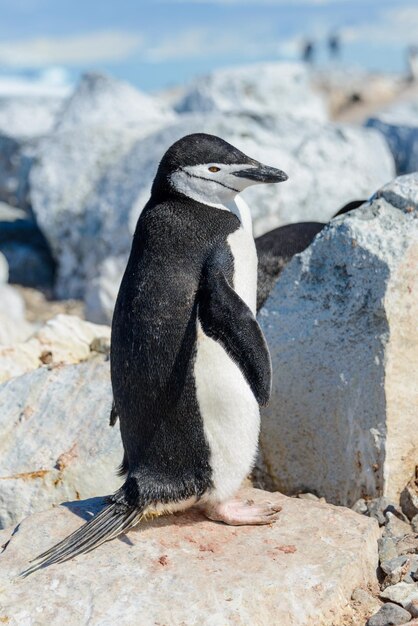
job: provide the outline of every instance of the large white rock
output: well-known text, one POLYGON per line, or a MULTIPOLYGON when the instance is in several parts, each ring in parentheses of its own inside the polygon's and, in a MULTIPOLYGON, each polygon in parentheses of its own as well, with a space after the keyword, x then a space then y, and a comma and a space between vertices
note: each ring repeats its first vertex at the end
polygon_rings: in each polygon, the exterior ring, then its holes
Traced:
POLYGON ((64 103, 64 97, 54 96, 50 97, 42 96, 29 96, 16 95, 12 96, 0 96, 0 132, 8 135, 12 137, 26 140, 31 139, 47 134, 53 129, 57 117, 64 103))
POLYGON ((276 624, 282 626, 337 626, 355 587, 375 584, 378 527, 375 521, 345 509, 253 490, 242 491, 242 496, 257 501, 265 497, 282 505, 279 522, 270 526, 234 527, 209 521, 196 511, 148 522, 129 533, 123 541, 115 540, 105 544, 88 554, 38 572, 27 579, 13 580, 27 565, 29 560, 81 525, 83 519, 99 509, 100 499, 73 503, 26 518, 14 534, 12 528, 0 538, 7 544, 0 557, 1 616, 7 617, 11 626, 64 623, 70 626, 103 626, 117 623, 121 626, 161 624, 222 626, 235 624, 265 626, 276 624))
POLYGON ((108 362, 102 356, 77 365, 58 366, 52 369, 42 368, 11 380, 0 386, 0 430, 2 434, 0 442, 0 528, 6 527, 21 520, 26 515, 66 500, 83 498, 111 493, 121 485, 121 479, 116 476, 116 469, 123 455, 119 429, 109 427, 109 417, 112 400, 108 362))
POLYGON ((207 75, 198 77, 187 89, 175 105, 175 109, 180 113, 191 112, 213 112, 243 114, 254 116, 271 116, 279 119, 284 116, 308 118, 324 122, 327 118, 326 106, 320 95, 311 88, 309 74, 304 64, 276 62, 274 63, 257 63, 241 67, 234 67, 217 70, 207 75))
POLYGON ((44 364, 50 366, 77 363, 87 359, 97 354, 94 349, 94 341, 100 341, 106 345, 110 345, 110 327, 91 323, 71 315, 60 314, 49 320, 28 339, 24 342, 10 345, 0 345, 0 383, 38 368, 44 364))
POLYGON ((415 469, 418 456, 418 429, 414 427, 418 412, 417 383, 418 371, 418 174, 399 178, 379 191, 369 205, 334 220, 317 237, 308 249, 294 258, 283 272, 259 315, 272 354, 274 377, 272 399, 262 418, 261 446, 266 473, 276 487, 285 492, 314 491, 333 502, 352 505, 359 497, 384 495, 396 500, 415 469))
MULTIPOLYGON (((101 189, 106 172, 124 155, 128 155, 135 141, 174 119, 176 115, 156 99, 141 93, 129 85, 102 75, 90 74, 84 76, 58 118, 55 132, 40 142, 36 150, 36 162, 31 171, 31 199, 38 223, 48 239, 58 263, 58 296, 80 296, 85 285, 80 282, 79 264, 81 259, 83 266, 85 253, 84 240, 94 241, 95 248, 100 248, 100 220, 90 210, 91 198, 101 189)), ((117 213, 119 209, 116 203, 112 209, 117 213)), ((138 169, 136 176, 142 175, 138 169)))
POLYGON ((367 120, 366 126, 370 128, 374 128, 381 132, 387 141, 395 160, 398 174, 403 174, 418 171, 418 98, 393 106, 387 110, 372 117, 367 120))
POLYGON ((379 186, 391 178, 394 172, 393 160, 385 143, 377 132, 310 121, 301 121, 285 118, 272 124, 269 120, 263 124, 245 116, 212 114, 183 115, 179 121, 135 143, 129 152, 117 161, 101 180, 100 187, 90 197, 84 213, 85 224, 82 230, 76 223, 71 233, 67 232, 61 241, 63 252, 60 259, 59 279, 62 291, 70 289, 70 294, 85 297, 87 317, 93 321, 109 323, 117 291, 130 247, 137 219, 149 196, 151 184, 162 154, 176 139, 193 132, 208 132, 222 137, 248 154, 268 164, 277 166, 289 174, 289 181, 280 185, 256 186, 243 193, 252 210, 256 234, 285 223, 310 220, 327 221, 340 206, 351 200, 369 196, 379 186), (95 229, 87 226, 94 220, 95 229), (74 294, 73 286, 80 290, 74 294))

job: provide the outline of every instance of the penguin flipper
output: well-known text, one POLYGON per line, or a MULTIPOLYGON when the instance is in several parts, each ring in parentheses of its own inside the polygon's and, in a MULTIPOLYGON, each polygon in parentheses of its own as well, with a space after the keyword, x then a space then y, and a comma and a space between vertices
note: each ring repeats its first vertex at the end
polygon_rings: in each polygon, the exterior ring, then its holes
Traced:
POLYGON ((271 361, 269 351, 262 332, 251 310, 229 284, 222 269, 222 254, 212 256, 204 268, 198 299, 198 315, 202 328, 206 335, 219 342, 241 370, 259 404, 263 406, 268 403, 271 391, 271 361))

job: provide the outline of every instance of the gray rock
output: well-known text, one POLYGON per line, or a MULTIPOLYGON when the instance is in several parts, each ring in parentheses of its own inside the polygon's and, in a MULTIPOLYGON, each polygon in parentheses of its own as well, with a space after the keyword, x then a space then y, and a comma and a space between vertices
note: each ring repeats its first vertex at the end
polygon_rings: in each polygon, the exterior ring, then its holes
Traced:
POLYGON ((32 512, 42 510, 65 500, 110 494, 121 484, 121 478, 116 476, 116 469, 122 458, 122 449, 119 431, 108 426, 112 398, 108 363, 100 356, 79 365, 69 365, 52 368, 45 367, 11 380, 0 386, 0 429, 2 433, 0 444, 0 528, 10 526, 32 512))
POLYGON ((367 127, 376 129, 381 132, 387 141, 395 160, 398 174, 404 174, 418 170, 418 104, 415 99, 408 102, 396 105, 378 115, 371 118, 365 123, 367 127))
POLYGON ((394 571, 408 562, 408 557, 404 556, 399 556, 380 563, 380 566, 386 574, 390 574, 394 571))
POLYGON ((411 525, 413 532, 418 533, 418 514, 414 516, 411 521, 411 525))
POLYGON ((418 452, 418 429, 411 428, 418 411, 417 398, 412 381, 418 368, 418 298, 418 275, 413 268, 418 264, 418 174, 399 178, 382 188, 368 205, 335 219, 319 233, 309 248, 295 257, 284 270, 258 317, 269 345, 273 363, 273 391, 269 406, 262 412, 261 447, 267 472, 279 490, 288 493, 311 491, 323 494, 329 502, 351 505, 360 497, 386 496, 395 502, 414 469, 418 452))
POLYGON ((13 206, 28 209, 29 183, 29 174, 32 163, 32 156, 30 147, 25 146, 25 144, 7 135, 0 134, 0 201, 5 202, 13 206))
POLYGON ((386 520, 385 529, 386 532, 396 539, 400 539, 406 535, 411 534, 411 528, 409 524, 399 519, 391 512, 387 512, 385 515, 386 520))
MULTIPOLYGON (((95 198, 106 183, 106 172, 113 169, 122 156, 129 158, 132 147, 138 139, 175 119, 175 115, 156 99, 145 95, 125 83, 99 75, 87 75, 82 80, 60 115, 55 132, 38 143, 36 151, 36 162, 30 173, 32 204, 38 224, 47 237, 58 263, 57 292, 58 297, 78 297, 84 294, 86 272, 90 268, 89 277, 95 274, 90 264, 102 260, 109 254, 108 241, 102 238, 102 221, 107 219, 108 207, 105 201, 95 214, 95 198)), ((123 222, 124 214, 119 201, 112 195, 112 228, 119 216, 123 222)), ((141 179, 144 175, 138 164, 132 162, 131 167, 135 174, 135 179, 141 179)), ((119 236, 116 229, 113 233, 116 248, 119 236)))
POLYGON ((414 601, 418 599, 418 583, 417 583, 400 582, 392 586, 387 587, 384 591, 381 592, 380 596, 385 599, 398 604, 405 608, 414 601))
POLYGON ((40 571, 25 580, 11 580, 27 565, 29 560, 80 526, 89 513, 97 511, 101 503, 98 499, 67 504, 26 518, 13 535, 12 527, 2 541, 11 540, 0 556, 0 579, 2 614, 8 616, 12 624, 39 623, 83 626, 116 623, 120 626, 163 624, 223 626, 227 624, 246 624, 292 626, 332 626, 339 623, 354 588, 373 583, 377 564, 376 543, 378 527, 375 521, 346 509, 251 489, 242 492, 241 497, 259 501, 266 498, 282 506, 279 523, 268 526, 238 528, 208 521, 197 510, 141 524, 140 528, 129 532, 125 539, 108 542, 90 553, 40 571))
POLYGON ((310 76, 305 66, 300 63, 259 63, 246 66, 220 69, 194 80, 174 107, 179 113, 200 112, 219 112, 223 114, 248 114, 252 116, 270 116, 274 118, 289 116, 314 119, 322 122, 327 119, 325 103, 318 92, 314 91, 310 84, 310 76))
POLYGON ((412 616, 413 618, 418 617, 418 599, 416 600, 414 600, 408 604, 407 609, 412 616))
POLYGON ((352 508, 352 510, 360 514, 367 514, 368 512, 368 507, 366 502, 363 498, 359 498, 354 504, 351 508, 352 508))
POLYGON ((382 606, 377 613, 370 618, 367 622, 367 626, 395 626, 404 624, 410 622, 411 616, 409 612, 395 604, 387 603, 382 606))
POLYGON ((398 555, 413 554, 418 553, 418 534, 412 532, 402 537, 396 538, 396 547, 398 555))
MULTIPOLYGON (((289 181, 282 185, 256 186, 242 194, 252 209, 255 235, 288 222, 312 220, 327 221, 334 213, 336 208, 357 197, 368 197, 376 187, 393 176, 392 159, 382 139, 375 133, 367 134, 365 130, 305 120, 285 118, 273 122, 236 114, 184 114, 175 123, 135 142, 105 173, 95 191, 90 194, 83 210, 84 227, 73 221, 72 233, 64 233, 60 239, 62 249, 58 280, 62 291, 85 298, 87 316, 94 321, 108 323, 111 318, 116 294, 129 251, 137 219, 149 196, 151 184, 162 154, 174 141, 187 134, 202 131, 220 136, 250 155, 262 161, 282 168, 290 175, 289 181)), ((53 224, 56 217, 50 215, 48 219, 53 224)), ((44 229, 49 227, 45 218, 44 229)))
POLYGON ((396 545, 396 541, 391 537, 387 535, 383 534, 383 536, 379 539, 378 543, 379 557, 380 563, 389 561, 398 557, 398 553, 396 545))
POLYGON ((378 522, 380 526, 383 526, 388 520, 386 516, 387 512, 393 514, 399 517, 403 517, 402 512, 396 504, 388 498, 383 496, 381 497, 373 499, 367 503, 367 508, 369 516, 374 517, 378 522))
POLYGON ((410 481, 402 492, 400 498, 400 503, 403 511, 407 517, 411 520, 418 515, 418 485, 416 480, 410 481))
POLYGON ((395 584, 402 581, 408 583, 414 583, 418 578, 418 555, 403 555, 380 563, 380 566, 387 575, 384 583, 385 587, 395 584))

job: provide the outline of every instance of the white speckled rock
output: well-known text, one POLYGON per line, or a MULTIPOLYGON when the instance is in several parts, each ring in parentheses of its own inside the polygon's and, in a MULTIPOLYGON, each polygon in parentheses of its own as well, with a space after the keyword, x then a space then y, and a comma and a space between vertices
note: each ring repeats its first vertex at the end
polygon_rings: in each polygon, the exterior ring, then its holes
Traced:
POLYGON ((10 378, 21 375, 39 367, 44 363, 50 365, 77 363, 87 359, 96 353, 92 349, 92 342, 97 339, 101 339, 110 344, 110 327, 91 323, 74 316, 61 314, 49 320, 25 342, 11 345, 0 346, 0 383, 4 382, 10 378))
POLYGON ((83 498, 111 493, 122 483, 115 471, 122 458, 122 447, 118 428, 111 428, 108 424, 112 399, 108 364, 102 356, 77 365, 60 366, 50 369, 44 367, 25 375, 12 379, 0 386, 0 430, 2 434, 0 442, 0 528, 6 527, 34 511, 40 510, 68 499, 83 498))
POLYGON ((0 616, 8 618, 10 626, 33 626, 37 623, 99 626, 145 624, 225 626, 226 624, 268 626, 336 626, 355 586, 373 584, 377 562, 376 542, 378 531, 376 522, 346 509, 250 490, 241 495, 257 500, 266 497, 282 505, 279 522, 271 526, 233 527, 208 521, 197 510, 149 522, 130 532, 125 539, 107 543, 88 554, 39 572, 31 577, 12 583, 11 579, 27 565, 29 559, 77 528, 88 511, 98 511, 98 501, 72 503, 28 518, 21 523, 0 557, 0 592, 2 596, 0 616))
MULTIPOLYGON (((93 239, 95 248, 100 248, 100 218, 87 208, 90 204, 90 197, 100 189, 106 172, 124 155, 128 154, 137 139, 174 120, 176 115, 156 99, 141 93, 129 85, 102 75, 90 74, 84 77, 59 116, 56 131, 39 143, 36 152, 36 162, 30 173, 32 205, 38 222, 46 236, 58 261, 58 296, 79 296, 84 285, 80 278, 80 269, 84 270, 85 256, 89 252, 84 241, 90 246, 93 239)), ((117 203, 112 207, 116 214, 119 210, 117 203)))
POLYGON ((8 135, 12 137, 26 140, 38 137, 49 133, 53 128, 55 121, 64 102, 64 96, 47 97, 43 96, 15 96, 0 96, 0 132, 8 135))
POLYGON ((416 99, 405 103, 399 104, 371 118, 366 122, 366 126, 370 128, 374 128, 383 134, 386 139, 395 159, 398 174, 404 174, 416 171, 418 170, 418 100, 416 99))
POLYGON ((259 115, 269 115, 278 119, 284 116, 313 119, 324 122, 327 118, 326 106, 320 95, 310 85, 310 78, 306 67, 299 63, 275 63, 256 63, 248 66, 227 68, 217 70, 207 75, 199 77, 190 85, 174 107, 179 113, 192 112, 212 112, 259 115))
POLYGON ((325 496, 328 501, 351 505, 360 497, 384 495, 396 500, 415 469, 418 453, 418 429, 410 427, 416 422, 418 411, 416 384, 418 369, 418 174, 397 179, 380 190, 368 206, 334 220, 317 237, 307 250, 294 258, 284 271, 258 316, 272 353, 274 377, 272 401, 263 414, 261 440, 266 472, 277 488, 284 492, 313 491, 325 496))
POLYGON ((81 231, 77 226, 62 239, 64 253, 61 258, 62 290, 71 289, 75 280, 81 290, 77 295, 85 297, 87 317, 93 321, 109 323, 117 290, 130 247, 137 218, 149 197, 151 184, 162 154, 175 141, 186 134, 203 131, 220 136, 250 155, 268 164, 282 168, 290 176, 289 181, 280 185, 256 186, 242 194, 252 209, 256 234, 284 223, 307 220, 326 221, 347 201, 368 196, 379 186, 393 176, 393 161, 385 142, 375 131, 323 124, 309 120, 297 120, 286 118, 273 122, 267 118, 260 121, 241 115, 212 114, 183 115, 178 122, 136 142, 128 153, 121 157, 102 179, 100 185, 90 197, 85 212, 95 224, 95 229, 86 228, 81 231), (66 278, 69 272, 74 278, 66 278))

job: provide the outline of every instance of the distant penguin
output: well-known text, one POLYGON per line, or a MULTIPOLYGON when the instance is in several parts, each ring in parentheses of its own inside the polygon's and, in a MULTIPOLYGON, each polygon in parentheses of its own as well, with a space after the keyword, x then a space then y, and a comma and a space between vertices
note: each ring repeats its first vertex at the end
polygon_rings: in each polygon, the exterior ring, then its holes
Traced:
POLYGON ((234 525, 271 523, 277 519, 278 507, 268 502, 261 505, 234 499, 238 488, 253 466, 257 448, 259 429, 259 406, 268 403, 271 386, 271 363, 267 346, 255 317, 256 301, 257 260, 249 209, 236 195, 250 185, 285 181, 288 177, 281 170, 263 165, 216 136, 194 134, 182 138, 170 147, 162 158, 152 188, 151 197, 139 218, 127 267, 122 281, 113 316, 111 350, 111 376, 114 398, 111 421, 119 420, 124 452, 121 472, 127 475, 125 483, 115 494, 107 498, 107 505, 100 513, 74 533, 36 559, 23 576, 48 565, 61 562, 88 551, 128 530, 145 518, 181 510, 196 504, 211 519, 234 525))
MULTIPOLYGON (((274 286, 281 272, 293 257, 304 250, 310 245, 317 234, 325 227, 327 223, 315 222, 300 222, 279 227, 260 236, 255 239, 258 260, 257 313, 262 307, 274 286)), ((355 200, 344 205, 333 217, 339 216, 356 209, 368 200, 355 200)))

